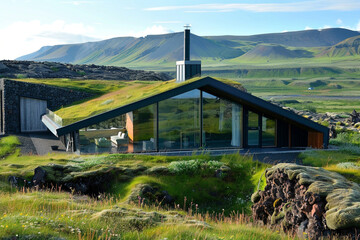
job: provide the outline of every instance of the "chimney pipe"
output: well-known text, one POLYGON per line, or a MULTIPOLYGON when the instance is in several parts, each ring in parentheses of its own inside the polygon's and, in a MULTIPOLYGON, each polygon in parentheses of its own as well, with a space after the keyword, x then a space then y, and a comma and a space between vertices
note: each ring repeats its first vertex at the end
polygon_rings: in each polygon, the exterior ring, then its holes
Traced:
POLYGON ((190 61, 190 31, 189 27, 191 27, 187 25, 185 26, 184 35, 184 61, 190 61))

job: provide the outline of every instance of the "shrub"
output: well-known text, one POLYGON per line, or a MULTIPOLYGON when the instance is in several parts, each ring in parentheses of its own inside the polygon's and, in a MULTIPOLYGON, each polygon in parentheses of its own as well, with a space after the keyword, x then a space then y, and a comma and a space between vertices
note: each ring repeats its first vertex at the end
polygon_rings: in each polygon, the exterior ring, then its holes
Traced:
POLYGON ((184 161, 179 161, 171 162, 168 167, 171 173, 178 174, 180 175, 183 174, 191 175, 196 174, 206 175, 213 174, 215 170, 219 168, 224 165, 224 164, 218 161, 214 161, 210 160, 211 161, 199 160, 186 160, 184 161))
POLYGON ((360 166, 359 166, 352 162, 342 162, 344 163, 339 163, 336 165, 338 168, 345 169, 353 169, 360 170, 360 166))

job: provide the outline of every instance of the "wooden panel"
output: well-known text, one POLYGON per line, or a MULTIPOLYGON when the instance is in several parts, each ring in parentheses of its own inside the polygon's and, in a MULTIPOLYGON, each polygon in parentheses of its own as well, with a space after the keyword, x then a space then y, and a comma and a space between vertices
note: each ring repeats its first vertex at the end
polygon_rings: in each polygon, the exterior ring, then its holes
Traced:
POLYGON ((28 98, 21 97, 20 100, 20 116, 21 128, 21 132, 26 132, 45 131, 47 130, 46 126, 42 123, 41 119, 41 115, 46 114, 47 102, 43 100, 28 98))
POLYGON ((126 128, 129 139, 132 141, 134 140, 134 131, 133 116, 133 112, 130 112, 126 114, 126 128))
POLYGON ((323 148, 323 133, 317 132, 313 132, 309 131, 308 134, 308 147, 316 148, 320 149, 323 148))

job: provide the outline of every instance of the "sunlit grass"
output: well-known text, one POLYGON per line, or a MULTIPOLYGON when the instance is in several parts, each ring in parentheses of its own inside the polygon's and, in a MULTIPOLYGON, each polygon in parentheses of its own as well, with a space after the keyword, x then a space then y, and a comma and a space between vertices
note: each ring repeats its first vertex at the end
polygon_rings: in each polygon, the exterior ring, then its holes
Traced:
POLYGON ((20 145, 20 143, 17 137, 13 136, 7 136, 9 137, 4 137, 0 139, 0 158, 2 158, 9 154, 14 153, 16 149, 16 146, 20 145))

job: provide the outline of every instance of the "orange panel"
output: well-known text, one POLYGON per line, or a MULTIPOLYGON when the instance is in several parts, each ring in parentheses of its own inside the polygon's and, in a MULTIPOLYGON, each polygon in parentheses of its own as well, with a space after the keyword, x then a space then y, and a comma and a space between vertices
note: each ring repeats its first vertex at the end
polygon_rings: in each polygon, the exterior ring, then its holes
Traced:
POLYGON ((313 132, 309 131, 308 134, 308 147, 316 148, 318 149, 322 149, 323 147, 323 133, 317 132, 313 132))
POLYGON ((132 141, 134 140, 134 134, 133 117, 133 112, 130 112, 126 114, 126 128, 129 139, 132 141))

